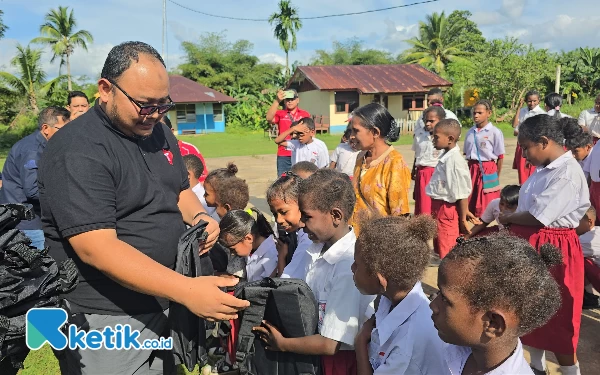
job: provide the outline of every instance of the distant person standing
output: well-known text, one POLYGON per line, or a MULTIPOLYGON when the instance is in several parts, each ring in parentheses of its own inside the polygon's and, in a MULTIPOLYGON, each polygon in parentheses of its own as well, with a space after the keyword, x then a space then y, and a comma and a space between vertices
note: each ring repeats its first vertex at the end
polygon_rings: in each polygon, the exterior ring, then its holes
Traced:
MULTIPOLYGON (((311 115, 308 112, 298 108, 299 100, 298 94, 295 90, 291 89, 284 91, 278 91, 276 100, 273 102, 266 115, 267 121, 278 126, 278 133, 281 134, 289 129, 293 123, 311 115), (283 101, 284 109, 279 110, 279 105, 283 101)), ((283 142, 278 145, 277 158, 277 169, 278 177, 291 169, 292 163, 292 151, 287 149, 287 142, 283 142)), ((290 140, 292 136, 288 136, 285 140, 290 140)))
POLYGON ((89 100, 86 94, 81 91, 71 91, 68 95, 66 108, 71 112, 71 118, 72 120, 87 112, 90 108, 89 104, 89 100))
MULTIPOLYGON (((457 116, 451 111, 443 107, 444 99, 442 90, 438 88, 433 88, 428 91, 427 97, 427 106, 430 107, 434 105, 442 107, 446 113, 445 119, 454 119, 458 121, 457 116)), ((425 126, 423 115, 421 115, 417 121, 416 125, 415 130, 419 129, 423 129, 425 126)))
POLYGON ((45 244, 41 220, 41 211, 39 199, 39 191, 37 182, 39 162, 48 140, 61 128, 70 121, 70 112, 63 107, 47 107, 41 111, 38 120, 39 131, 25 137, 16 143, 10 150, 2 171, 3 187, 0 191, 0 203, 4 204, 11 203, 26 203, 32 205, 35 213, 35 218, 30 221, 21 221, 16 227, 21 230, 32 240, 32 246, 42 250, 45 244))
MULTIPOLYGON (((514 135, 518 137, 519 127, 527 118, 546 113, 539 105, 540 103, 540 95, 538 91, 532 90, 526 93, 525 97, 521 98, 519 104, 516 115, 513 119, 512 125, 514 129, 514 135), (522 104, 527 104, 525 109, 522 104)), ((512 168, 518 171, 519 184, 523 185, 530 175, 534 173, 536 168, 529 163, 525 159, 520 145, 517 143, 515 151, 515 155, 512 168)))
POLYGON ((598 95, 595 100, 594 108, 589 109, 582 111, 578 119, 578 125, 582 126, 583 130, 588 132, 592 135, 594 140, 595 145, 600 137, 600 95, 598 95))

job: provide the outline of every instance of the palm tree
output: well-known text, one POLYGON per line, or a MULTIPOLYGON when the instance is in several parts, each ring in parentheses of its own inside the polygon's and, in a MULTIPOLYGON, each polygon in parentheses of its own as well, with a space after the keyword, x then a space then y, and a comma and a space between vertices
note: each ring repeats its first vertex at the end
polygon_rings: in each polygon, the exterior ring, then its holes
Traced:
POLYGON ((46 74, 42 68, 41 59, 42 51, 37 49, 31 49, 29 45, 25 47, 19 44, 17 46, 17 54, 11 61, 11 65, 16 68, 18 72, 18 76, 5 72, 0 72, 0 81, 4 82, 13 89, 16 94, 20 96, 28 99, 29 105, 35 114, 39 114, 39 109, 37 99, 39 95, 45 96, 56 88, 58 84, 64 80, 65 76, 60 76, 46 83, 46 74))
POLYGON ((443 11, 441 14, 435 13, 427 16, 426 22, 419 22, 419 36, 406 40, 412 47, 406 51, 402 59, 406 63, 418 63, 440 74, 444 72, 447 64, 453 61, 460 60, 469 53, 462 51, 458 38, 460 31, 458 28, 458 24, 452 25, 448 22, 448 18, 443 11))
POLYGON ((45 17, 46 23, 40 26, 40 30, 41 36, 31 41, 37 43, 49 45, 53 52, 52 63, 57 57, 61 57, 60 67, 66 64, 67 68, 68 90, 72 92, 72 87, 70 61, 70 56, 73 54, 75 47, 82 47, 86 52, 88 47, 87 43, 93 43, 93 38, 89 31, 84 30, 74 31, 77 24, 72 11, 68 12, 68 7, 59 6, 57 10, 52 8, 45 17))
POLYGON ((297 8, 293 7, 290 0, 280 0, 278 5, 279 9, 279 13, 273 13, 269 18, 269 22, 272 26, 275 22, 274 35, 279 42, 280 46, 286 55, 286 76, 290 76, 289 61, 289 50, 296 50, 297 46, 296 32, 300 30, 302 26, 302 22, 298 16, 298 12, 297 8))
POLYGON ((4 23, 2 19, 3 13, 2 9, 1 11, 0 9, 0 38, 1 40, 4 36, 5 32, 8 28, 4 23))

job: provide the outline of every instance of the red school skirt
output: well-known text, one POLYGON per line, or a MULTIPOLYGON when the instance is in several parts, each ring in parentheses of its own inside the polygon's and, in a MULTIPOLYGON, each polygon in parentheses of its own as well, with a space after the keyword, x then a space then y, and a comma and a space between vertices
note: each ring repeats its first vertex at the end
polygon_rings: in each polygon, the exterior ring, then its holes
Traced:
POLYGON ((335 355, 331 356, 321 356, 322 370, 322 375, 357 375, 357 368, 356 355, 354 350, 339 350, 335 355))
POLYGON ((415 193, 415 215, 424 214, 430 215, 432 211, 432 201, 430 197, 426 194, 425 190, 436 168, 423 166, 418 166, 415 181, 414 191, 415 193))
MULTIPOLYGON (((481 169, 478 160, 468 160, 472 183, 472 192, 469 198, 469 211, 478 217, 481 217, 487 206, 491 201, 500 197, 500 191, 488 193, 483 193, 483 181, 481 169)), ((482 162, 484 171, 487 174, 497 172, 497 165, 495 161, 487 161, 482 162)))
POLYGON ((600 211, 600 182, 596 182, 592 181, 591 183, 590 190, 590 201, 592 206, 598 211, 600 211))
POLYGON ((457 209, 456 203, 449 203, 442 200, 433 200, 432 201, 432 216, 436 219, 438 235, 434 241, 434 250, 442 260, 456 245, 456 239, 460 236, 459 223, 459 215, 457 209))
POLYGON ((546 350, 560 354, 575 354, 577 347, 580 329, 584 288, 584 259, 579 238, 573 228, 543 228, 530 226, 510 225, 510 231, 514 234, 529 241, 538 252, 541 245, 548 243, 560 248, 563 258, 563 264, 552 268, 550 271, 560 287, 562 302, 558 312, 543 326, 521 338, 523 344, 536 348, 546 350))
POLYGON ((517 170, 518 174, 519 182, 520 185, 523 185, 528 178, 535 172, 536 168, 530 164, 528 165, 526 160, 523 156, 522 149, 518 143, 515 151, 515 155, 512 168, 517 170))

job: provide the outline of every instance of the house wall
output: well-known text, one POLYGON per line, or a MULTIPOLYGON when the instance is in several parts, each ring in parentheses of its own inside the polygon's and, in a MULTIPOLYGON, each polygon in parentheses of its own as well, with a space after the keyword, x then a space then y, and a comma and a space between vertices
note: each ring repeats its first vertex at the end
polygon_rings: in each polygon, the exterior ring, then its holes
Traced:
MULTIPOLYGON (((176 110, 169 111, 169 117, 174 127, 176 134, 180 135, 183 134, 189 134, 193 132, 193 134, 208 133, 219 133, 225 131, 225 115, 223 112, 223 121, 214 121, 213 103, 195 103, 196 113, 196 122, 182 122, 178 123, 177 120, 176 110)), ((188 104, 186 103, 176 103, 179 104, 188 104)))
POLYGON ((330 116, 330 113, 328 105, 329 99, 329 92, 327 92, 316 90, 311 91, 299 92, 298 96, 300 97, 299 108, 308 111, 311 115, 320 116, 330 116))
POLYGON ((408 115, 408 111, 404 110, 402 106, 403 104, 403 100, 402 95, 388 95, 388 109, 390 113, 394 118, 399 119, 406 119, 408 115))

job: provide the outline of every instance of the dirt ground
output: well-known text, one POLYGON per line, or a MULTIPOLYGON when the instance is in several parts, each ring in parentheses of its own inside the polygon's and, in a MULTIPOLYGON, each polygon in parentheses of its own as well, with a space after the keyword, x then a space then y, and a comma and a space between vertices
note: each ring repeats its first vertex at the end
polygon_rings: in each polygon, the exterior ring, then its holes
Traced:
MULTIPOLYGON (((268 187, 276 179, 276 159, 275 152, 271 155, 248 156, 242 157, 230 157, 205 159, 209 170, 225 167, 228 162, 234 162, 239 168, 238 177, 245 179, 248 183, 251 196, 250 202, 264 212, 269 214, 269 209, 265 199, 265 193, 268 187)), ((578 350, 578 354, 582 374, 595 374, 600 373, 600 310, 584 310, 582 318, 581 332, 578 350)), ((504 167, 501 174, 501 184, 518 184, 517 172, 512 167, 516 142, 515 138, 506 139, 507 152, 504 162, 504 167)), ((435 288, 437 284, 437 267, 429 267, 423 279, 426 286, 435 288)), ((410 168, 415 155, 410 149, 410 145, 395 147, 402 154, 410 168)), ((550 353, 547 357, 551 374, 560 374, 555 358, 550 353)))

